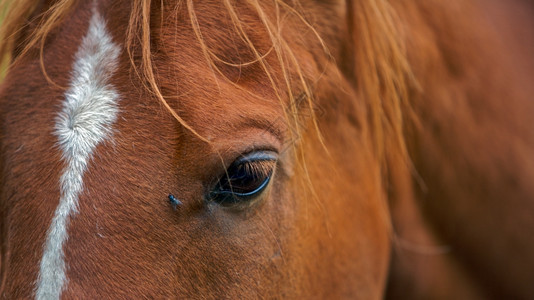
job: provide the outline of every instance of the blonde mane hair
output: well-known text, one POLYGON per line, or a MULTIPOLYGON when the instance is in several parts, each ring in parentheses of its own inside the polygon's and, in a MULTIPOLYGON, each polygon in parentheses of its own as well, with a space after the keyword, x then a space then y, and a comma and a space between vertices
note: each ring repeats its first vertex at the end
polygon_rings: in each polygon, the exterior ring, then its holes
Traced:
MULTIPOLYGON (((406 148, 403 135, 403 116, 409 109, 407 98, 409 85, 413 83, 411 73, 405 54, 402 37, 394 11, 387 0, 363 0, 353 1, 347 0, 347 24, 349 28, 349 49, 352 56, 349 60, 353 63, 347 76, 366 105, 368 111, 369 125, 377 157, 383 161, 386 150, 392 147, 406 156, 406 148)), ((76 4, 77 0, 57 0, 45 11, 38 15, 34 14, 39 8, 39 1, 31 0, 0 0, 0 13, 4 12, 5 18, 0 27, 0 70, 11 64, 13 60, 11 56, 14 50, 18 50, 16 60, 25 55, 30 49, 39 47, 41 55, 41 68, 45 71, 42 58, 44 42, 48 34, 57 27, 76 4), (27 26, 30 17, 39 22, 25 40, 21 40, 20 34, 27 26)), ((286 118, 292 119, 295 124, 298 120, 296 97, 291 91, 300 90, 306 97, 308 107, 313 109, 312 89, 305 77, 297 57, 281 33, 279 20, 271 20, 259 0, 244 1, 255 11, 271 40, 272 46, 271 50, 276 56, 282 69, 284 87, 279 86, 265 62, 266 55, 259 52, 243 28, 232 0, 222 0, 238 35, 245 42, 256 57, 251 63, 259 62, 281 100, 281 90, 288 92, 290 106, 286 118), (296 89, 291 86, 289 69, 293 69, 298 76, 300 88, 296 89)), ((177 121, 201 139, 207 141, 185 122, 166 102, 157 84, 151 59, 150 36, 150 21, 152 0, 133 0, 125 46, 135 67, 131 50, 134 44, 141 46, 141 66, 136 69, 149 89, 169 111, 177 121)), ((228 63, 221 60, 211 51, 202 36, 202 31, 196 17, 193 0, 179 0, 180 4, 185 6, 193 28, 207 62, 215 72, 220 72, 215 62, 228 63)), ((275 7, 277 18, 281 11, 296 18, 313 32, 327 56, 332 60, 326 46, 316 30, 297 9, 301 7, 299 1, 290 5, 281 0, 271 0, 275 7)), ((311 109, 313 125, 318 129, 316 119, 311 109)), ((299 129, 296 125, 296 133, 299 134, 299 129)))

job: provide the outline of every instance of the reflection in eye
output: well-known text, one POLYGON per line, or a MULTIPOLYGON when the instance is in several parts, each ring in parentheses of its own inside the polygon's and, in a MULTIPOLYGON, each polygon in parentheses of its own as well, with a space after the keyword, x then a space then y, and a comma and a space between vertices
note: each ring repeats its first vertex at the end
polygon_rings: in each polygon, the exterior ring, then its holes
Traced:
POLYGON ((277 159, 277 155, 271 151, 257 151, 245 155, 234 161, 226 171, 209 195, 210 200, 223 205, 228 205, 245 203, 250 202, 258 197, 265 190, 269 183, 273 174, 277 159))

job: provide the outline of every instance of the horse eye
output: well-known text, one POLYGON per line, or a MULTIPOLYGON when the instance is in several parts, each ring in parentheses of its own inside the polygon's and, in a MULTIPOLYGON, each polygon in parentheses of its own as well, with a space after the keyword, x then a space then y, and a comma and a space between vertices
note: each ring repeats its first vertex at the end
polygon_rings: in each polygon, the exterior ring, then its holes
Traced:
POLYGON ((210 200, 225 206, 247 203, 259 196, 266 188, 271 178, 276 164, 277 156, 274 152, 268 151, 258 151, 244 155, 233 162, 220 179, 212 190, 209 195, 210 200))

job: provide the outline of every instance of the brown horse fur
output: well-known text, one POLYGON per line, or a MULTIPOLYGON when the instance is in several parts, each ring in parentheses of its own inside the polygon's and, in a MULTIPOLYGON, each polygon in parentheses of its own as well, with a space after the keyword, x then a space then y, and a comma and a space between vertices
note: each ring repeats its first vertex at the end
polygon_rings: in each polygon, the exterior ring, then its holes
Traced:
MULTIPOLYGON (((62 295, 67 298, 340 298, 482 298, 501 297, 528 298, 534 296, 534 223, 533 219, 534 127, 527 125, 533 110, 534 40, 531 2, 523 0, 506 1, 318 1, 154 1, 96 1, 114 39, 124 48, 113 83, 121 95, 119 116, 112 142, 99 145, 85 177, 78 213, 69 223, 69 238, 64 247, 69 281, 62 295), (273 149, 281 154, 270 190, 249 208, 234 211, 201 200, 212 182, 236 156, 251 149, 273 149), (171 191, 185 204, 175 211, 165 201, 171 191)), ((46 231, 59 198, 59 177, 63 166, 53 133, 54 118, 61 104, 76 50, 86 31, 91 12, 90 1, 54 0, 46 1, 14 1, 1 31, 0 56, 11 55, 14 60, 0 91, 0 178, 1 298, 28 298, 33 294, 46 231)))

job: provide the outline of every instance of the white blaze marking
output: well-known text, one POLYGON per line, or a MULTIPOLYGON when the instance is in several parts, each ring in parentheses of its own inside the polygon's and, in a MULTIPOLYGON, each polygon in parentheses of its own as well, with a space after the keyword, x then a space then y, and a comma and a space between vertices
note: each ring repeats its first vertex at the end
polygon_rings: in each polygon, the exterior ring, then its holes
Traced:
POLYGON ((70 87, 65 94, 65 98, 62 109, 56 119, 55 131, 62 154, 62 159, 67 163, 60 180, 60 199, 48 231, 36 287, 36 299, 58 299, 65 287, 67 282, 63 246, 68 237, 67 229, 70 215, 77 213, 79 196, 83 188, 83 176, 96 146, 105 139, 111 135, 111 126, 115 121, 118 110, 117 106, 118 94, 109 82, 117 68, 120 49, 113 42, 106 30, 105 20, 94 10, 87 33, 77 51, 73 68, 70 87))

